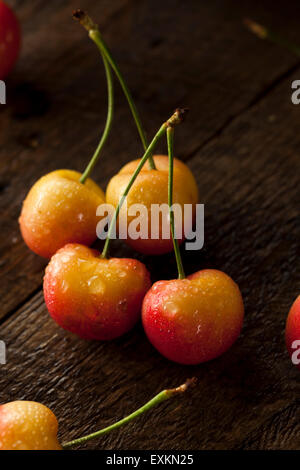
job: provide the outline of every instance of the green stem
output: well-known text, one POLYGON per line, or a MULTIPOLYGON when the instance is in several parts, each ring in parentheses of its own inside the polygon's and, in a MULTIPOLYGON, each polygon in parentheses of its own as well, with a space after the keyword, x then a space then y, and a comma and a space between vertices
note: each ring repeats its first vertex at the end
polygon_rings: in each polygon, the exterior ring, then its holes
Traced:
POLYGON ((96 432, 71 441, 64 444, 62 446, 65 450, 76 445, 84 443, 90 440, 98 437, 108 433, 128 423, 132 420, 141 415, 162 402, 185 392, 188 388, 196 383, 196 379, 194 377, 193 379, 189 379, 182 385, 176 388, 172 389, 168 389, 163 391, 158 394, 144 405, 134 412, 126 417, 115 423, 107 427, 96 432))
POLYGON ((286 48, 299 57, 300 57, 300 48, 297 44, 292 43, 285 38, 272 31, 260 24, 250 19, 245 19, 244 22, 247 28, 254 34, 261 39, 266 39, 273 43, 281 46, 286 48))
MULTIPOLYGON (((88 30, 90 38, 95 42, 102 53, 105 56, 111 67, 114 71, 119 81, 123 91, 128 103, 136 125, 144 150, 146 150, 148 145, 145 133, 136 107, 129 89, 120 70, 118 66, 114 60, 107 46, 102 37, 97 25, 93 23, 93 22, 86 13, 81 10, 77 10, 73 12, 74 19, 76 19, 88 30)), ((156 169, 152 154, 149 154, 149 164, 151 169, 156 169)))
POLYGON ((111 221, 109 227, 107 236, 101 256, 101 258, 106 258, 108 255, 108 250, 111 238, 112 233, 115 228, 117 219, 122 206, 131 188, 142 168, 146 162, 160 139, 164 134, 166 130, 169 126, 174 126, 180 123, 183 119, 187 109, 177 109, 171 117, 164 123, 162 125, 156 134, 148 147, 145 152, 140 162, 132 176, 118 204, 111 221))
POLYGON ((97 162, 111 129, 113 117, 114 97, 113 85, 113 81, 110 66, 106 58, 100 50, 102 56, 105 69, 107 84, 108 100, 107 117, 105 127, 101 139, 95 152, 88 165, 80 178, 80 182, 84 184, 86 180, 89 176, 97 162))
POLYGON ((169 165, 168 188, 168 201, 170 217, 170 223, 173 242, 176 261, 177 265, 178 273, 178 279, 184 279, 185 275, 180 252, 178 240, 175 235, 174 213, 172 208, 173 200, 173 178, 174 156, 174 127, 167 127, 167 141, 168 149, 169 165))

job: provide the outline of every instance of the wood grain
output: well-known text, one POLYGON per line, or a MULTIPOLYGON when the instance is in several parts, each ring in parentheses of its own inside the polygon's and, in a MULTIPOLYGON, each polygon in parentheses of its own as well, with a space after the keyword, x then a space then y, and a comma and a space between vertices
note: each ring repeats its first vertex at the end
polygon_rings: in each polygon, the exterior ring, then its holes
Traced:
MULTIPOLYGON (((188 252, 183 255, 187 273, 206 267, 222 268, 237 281, 243 293, 246 309, 246 320, 242 334, 235 346, 220 359, 195 367, 184 367, 166 361, 148 343, 141 327, 111 343, 85 342, 62 330, 49 318, 40 288, 45 262, 29 252, 21 240, 17 220, 22 200, 31 184, 41 175, 58 167, 83 168, 95 146, 105 117, 104 79, 97 52, 84 33, 70 18, 71 2, 11 2, 18 10, 24 26, 23 54, 14 73, 8 82, 9 92, 8 106, 0 108, 0 175, 2 220, 0 239, 1 271, 0 291, 2 300, 0 334, 8 348, 8 364, 0 368, 0 401, 31 399, 47 403, 59 418, 62 440, 76 437, 110 423, 132 411, 162 388, 177 385, 191 375, 198 376, 199 384, 188 396, 164 405, 121 430, 89 444, 87 448, 128 449, 299 449, 299 372, 291 366, 284 344, 284 324, 290 305, 299 292, 299 238, 300 234, 299 201, 299 108, 290 103, 291 81, 300 77, 299 60, 287 52, 253 37, 242 26, 242 18, 247 15, 268 23, 292 38, 297 39, 299 4, 293 0, 287 10, 284 2, 261 1, 259 6, 247 1, 214 0, 210 2, 147 1, 82 2, 99 23, 134 93, 150 135, 178 104, 191 106, 190 118, 176 133, 177 154, 188 161, 199 183, 201 202, 205 202, 205 248, 198 253, 188 252)), ((104 186, 122 164, 139 154, 140 146, 124 100, 118 88, 114 133, 93 177, 104 186)), ((154 280, 174 277, 176 273, 173 255, 160 258, 139 257, 147 264, 154 280)), ((115 255, 137 255, 117 241, 114 245, 115 255)))

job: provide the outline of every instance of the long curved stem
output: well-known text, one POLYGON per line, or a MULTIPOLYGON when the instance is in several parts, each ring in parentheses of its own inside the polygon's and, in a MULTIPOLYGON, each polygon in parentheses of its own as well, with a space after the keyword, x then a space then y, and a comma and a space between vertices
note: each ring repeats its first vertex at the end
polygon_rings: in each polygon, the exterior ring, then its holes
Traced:
POLYGON ((173 200, 173 178, 174 156, 174 131, 173 127, 167 127, 167 138, 168 150, 169 164, 168 187, 168 201, 170 217, 170 221, 171 231, 173 242, 176 261, 177 265, 178 273, 178 279, 184 279, 185 275, 180 252, 178 240, 175 235, 174 213, 172 208, 173 200))
POLYGON ((194 377, 193 379, 189 379, 182 385, 173 389, 168 389, 163 391, 158 394, 144 405, 126 417, 115 423, 107 427, 96 432, 71 441, 66 443, 62 446, 65 450, 76 445, 84 443, 92 439, 96 438, 100 436, 108 433, 128 423, 132 420, 141 415, 162 402, 185 392, 190 386, 195 384, 196 380, 194 377))
POLYGON ((80 179, 80 183, 84 183, 92 171, 97 162, 111 129, 113 117, 114 99, 113 80, 110 66, 104 54, 100 51, 102 55, 105 70, 107 83, 108 101, 107 115, 105 127, 102 136, 94 154, 85 170, 82 175, 80 179))
POLYGON ((162 125, 156 134, 148 147, 145 152, 129 182, 120 200, 110 223, 107 236, 101 256, 102 258, 106 258, 108 254, 108 250, 111 238, 112 233, 115 228, 117 219, 121 208, 132 186, 138 175, 154 149, 157 143, 164 134, 168 127, 172 127, 178 124, 182 121, 187 110, 185 109, 177 109, 171 117, 165 122, 162 125))
MULTIPOLYGON (((105 57, 114 71, 119 81, 123 91, 128 103, 136 125, 142 144, 145 151, 147 149, 148 145, 145 132, 143 127, 136 107, 130 91, 118 66, 114 60, 106 44, 103 39, 98 27, 91 19, 86 13, 81 10, 77 10, 73 12, 73 17, 78 20, 85 28, 89 33, 90 38, 94 41, 105 57)), ((152 154, 149 154, 149 164, 151 169, 156 169, 152 154)))

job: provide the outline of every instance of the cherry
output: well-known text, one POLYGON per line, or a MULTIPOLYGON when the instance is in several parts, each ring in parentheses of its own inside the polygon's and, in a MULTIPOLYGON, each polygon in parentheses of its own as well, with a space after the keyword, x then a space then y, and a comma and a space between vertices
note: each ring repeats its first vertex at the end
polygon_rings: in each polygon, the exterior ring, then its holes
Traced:
POLYGON ((106 340, 111 340, 129 331, 139 319, 143 298, 151 285, 150 276, 145 266, 140 262, 134 259, 118 258, 102 259, 97 251, 78 244, 68 244, 57 252, 52 258, 46 269, 44 280, 44 295, 46 304, 51 316, 59 325, 85 339, 106 340))
POLYGON ((0 450, 61 450, 62 448, 57 439, 58 422, 55 416, 51 410, 45 406, 39 403, 31 401, 14 401, 0 406, 0 450))
POLYGON ((213 269, 199 271, 184 279, 156 282, 146 295, 143 303, 142 314, 143 325, 148 338, 155 348, 164 356, 173 361, 184 364, 196 364, 210 360, 220 355, 230 348, 239 335, 242 326, 244 311, 242 297, 238 287, 229 276, 222 272, 213 269))
POLYGON ((90 179, 86 180, 85 184, 80 183, 81 174, 71 170, 58 170, 48 174, 37 181, 31 189, 24 202, 19 220, 21 232, 24 240, 30 249, 41 256, 49 258, 60 248, 71 242, 76 242, 88 245, 92 244, 96 238, 96 227, 99 219, 96 215, 96 210, 99 205, 104 203, 105 197, 100 187, 90 179))
MULTIPOLYGON (((173 245, 171 236, 168 238, 162 238, 162 219, 160 219, 158 233, 160 234, 158 239, 151 238, 151 208, 153 204, 168 204, 168 157, 164 155, 155 155, 154 159, 156 171, 146 167, 142 169, 127 197, 127 208, 122 209, 121 213, 126 210, 127 214, 128 228, 133 218, 128 215, 129 210, 133 204, 142 204, 146 207, 148 215, 148 238, 144 239, 140 237, 136 239, 132 239, 128 233, 125 241, 137 251, 145 254, 156 255, 163 254, 172 251, 173 245)), ((174 164, 174 203, 180 204, 183 213, 184 204, 190 204, 195 206, 198 201, 198 191, 195 179, 188 167, 179 160, 175 159, 174 164)), ((116 207, 120 199, 120 197, 132 175, 136 169, 140 160, 134 160, 124 166, 109 182, 106 192, 106 202, 116 207)), ((183 230, 184 218, 182 218, 182 234, 183 230)), ((195 211, 193 211, 190 216, 193 217, 195 211)), ((189 221, 189 225, 192 226, 192 221, 189 221)))
POLYGON ((61 445, 57 439, 58 423, 56 417, 50 409, 39 403, 31 401, 16 401, 4 404, 0 406, 0 450, 58 450, 67 449, 108 433, 128 423, 132 420, 164 401, 172 398, 185 392, 188 388, 196 383, 196 378, 188 380, 179 387, 164 390, 159 393, 144 405, 126 417, 115 423, 105 428, 91 434, 73 440, 61 445))
POLYGON ((150 341, 159 352, 167 358, 176 362, 184 364, 196 364, 210 360, 222 354, 232 345, 239 335, 243 322, 244 310, 242 297, 238 287, 230 277, 220 271, 210 269, 199 271, 186 278, 183 269, 178 243, 174 236, 174 215, 172 210, 173 182, 173 127, 168 127, 167 132, 169 160, 169 175, 168 198, 169 203, 171 228, 178 269, 179 279, 156 282, 145 296, 142 309, 142 320, 145 331, 150 341))
POLYGON ((300 369, 300 296, 298 296, 294 302, 289 312, 287 319, 285 332, 287 349, 294 364, 300 369))
POLYGON ((9 6, 7 6, 4 2, 0 0, 0 79, 3 79, 9 74, 15 63, 19 54, 21 41, 21 36, 19 23, 14 13, 9 6))

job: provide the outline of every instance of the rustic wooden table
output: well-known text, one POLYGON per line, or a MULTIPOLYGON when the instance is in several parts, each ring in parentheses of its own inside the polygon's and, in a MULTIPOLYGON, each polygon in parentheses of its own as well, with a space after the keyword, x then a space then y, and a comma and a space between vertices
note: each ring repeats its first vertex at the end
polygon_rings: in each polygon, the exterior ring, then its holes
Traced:
MULTIPOLYGON (((264 0, 260 2, 226 0, 188 1, 84 0, 74 5, 74 1, 10 0, 22 23, 24 40, 21 58, 7 82, 8 92, 7 105, 0 108, 0 179, 1 201, 0 261, 1 281, 0 339, 7 344, 7 364, 0 366, 0 402, 20 399, 37 400, 47 405, 59 416, 61 438, 65 440, 79 436, 108 424, 132 411, 163 388, 179 384, 191 375, 199 378, 198 386, 185 397, 164 405, 99 441, 89 443, 85 448, 124 449, 296 449, 300 447, 299 372, 290 362, 284 345, 284 326, 289 307, 299 292, 300 281, 299 246, 300 227, 299 201, 300 108, 291 103, 291 81, 300 78, 300 60, 289 52, 255 37, 244 28, 242 19, 249 15, 299 43, 300 2, 264 0), (195 367, 179 366, 161 357, 148 342, 140 325, 125 336, 110 343, 87 342, 63 331, 50 318, 45 307, 41 286, 46 262, 29 251, 19 234, 18 219, 22 201, 30 187, 40 176, 59 167, 83 170, 95 147, 104 122, 106 109, 105 79, 97 50, 79 25, 72 21, 71 10, 79 6, 87 10, 97 21, 134 94, 150 136, 177 105, 187 105, 191 110, 188 121, 177 130, 176 154, 189 164, 197 179, 205 209, 205 247, 202 251, 185 253, 184 260, 188 274, 207 266, 224 270, 238 282, 245 300, 246 316, 243 332, 233 348, 217 360, 195 367)), ((141 147, 121 90, 117 86, 117 106, 113 134, 92 177, 104 188, 110 178, 124 163, 140 155, 141 147)), ((150 269, 154 280, 175 277, 176 269, 173 255, 167 255, 163 259, 138 256, 150 269)), ((114 255, 137 255, 117 241, 113 246, 114 255)))

